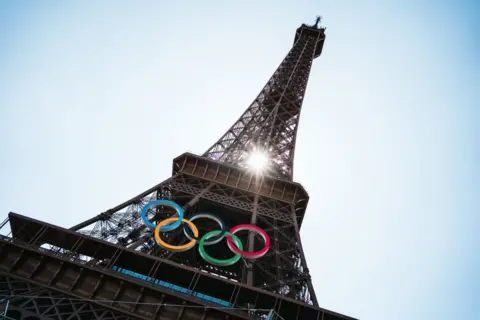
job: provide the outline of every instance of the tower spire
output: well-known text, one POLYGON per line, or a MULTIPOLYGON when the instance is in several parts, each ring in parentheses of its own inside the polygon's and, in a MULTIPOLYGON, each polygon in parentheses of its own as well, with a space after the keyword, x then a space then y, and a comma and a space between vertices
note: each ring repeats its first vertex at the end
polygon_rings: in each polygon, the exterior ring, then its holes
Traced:
POLYGON ((262 90, 243 114, 224 135, 205 152, 203 156, 214 160, 248 168, 250 159, 261 154, 267 159, 264 173, 279 178, 289 180, 293 180, 293 165, 296 137, 300 113, 313 60, 320 55, 325 37, 324 30, 316 28, 322 17, 318 16, 314 26, 303 25, 297 30, 294 45, 262 90))

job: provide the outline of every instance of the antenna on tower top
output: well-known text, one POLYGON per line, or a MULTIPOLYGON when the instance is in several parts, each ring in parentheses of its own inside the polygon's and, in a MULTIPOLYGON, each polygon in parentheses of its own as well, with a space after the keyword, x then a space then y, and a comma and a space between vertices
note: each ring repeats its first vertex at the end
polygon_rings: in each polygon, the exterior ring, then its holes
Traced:
POLYGON ((318 24, 320 23, 322 18, 321 16, 317 16, 316 19, 314 26, 316 28, 318 28, 318 24))

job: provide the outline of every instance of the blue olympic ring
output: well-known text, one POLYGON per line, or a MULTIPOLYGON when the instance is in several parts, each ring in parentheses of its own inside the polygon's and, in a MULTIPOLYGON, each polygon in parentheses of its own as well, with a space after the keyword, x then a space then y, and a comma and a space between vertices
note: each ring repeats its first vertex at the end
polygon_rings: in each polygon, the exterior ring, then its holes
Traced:
POLYGON ((150 202, 143 207, 141 211, 141 217, 144 223, 150 228, 155 229, 156 225, 151 222, 146 216, 147 212, 150 207, 165 206, 171 207, 171 208, 175 209, 178 214, 178 220, 174 222, 161 227, 160 231, 170 231, 176 229, 182 222, 184 216, 184 212, 182 208, 176 203, 172 201, 166 200, 155 200, 150 202))

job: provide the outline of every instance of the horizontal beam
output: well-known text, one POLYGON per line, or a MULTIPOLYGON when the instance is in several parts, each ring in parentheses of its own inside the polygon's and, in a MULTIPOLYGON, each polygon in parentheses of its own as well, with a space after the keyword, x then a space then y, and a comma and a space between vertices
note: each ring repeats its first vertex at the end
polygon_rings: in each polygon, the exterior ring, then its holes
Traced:
POLYGON ((205 312, 207 316, 202 319, 220 319, 229 314, 231 320, 251 319, 245 311, 237 311, 233 309, 225 309, 195 297, 184 295, 160 286, 156 286, 136 278, 126 277, 121 273, 98 269, 93 266, 82 265, 45 252, 41 252, 30 247, 0 240, 2 248, 2 254, 0 260, 0 275, 6 276, 29 283, 79 299, 84 299, 114 311, 120 312, 136 319, 148 320, 155 319, 190 319, 194 315, 200 320, 205 312))
POLYGON ((257 176, 253 173, 239 167, 216 161, 189 153, 184 153, 173 160, 173 175, 180 173, 191 175, 203 179, 223 185, 249 192, 291 204, 296 204, 300 202, 308 202, 309 196, 301 184, 265 175, 257 176))
MULTIPOLYGON (((302 224, 308 203, 309 197, 302 185, 298 183, 265 175, 258 176, 251 172, 242 168, 189 153, 184 153, 173 160, 173 176, 181 175, 191 177, 200 180, 207 181, 223 188, 228 192, 235 191, 239 191, 245 194, 256 195, 260 196, 259 214, 263 214, 272 217, 288 222, 292 222, 296 219, 300 229, 302 224), (287 205, 293 205, 295 215, 293 217, 291 211, 283 215, 261 204, 265 201, 278 204, 277 208, 287 205)), ((212 191, 204 194, 203 197, 207 199, 211 197, 215 198, 222 195, 216 194, 212 191)), ((182 186, 173 181, 172 187, 182 189, 182 186)), ((188 190, 192 187, 188 185, 188 190)))
POLYGON ((132 320, 130 316, 124 314, 99 305, 88 300, 75 298, 55 291, 49 290, 41 286, 35 285, 19 278, 9 276, 5 276, 0 273, 0 297, 14 297, 9 300, 9 319, 30 319, 43 320, 62 319, 71 319, 120 320, 132 320))
MULTIPOLYGON (((112 299, 111 291, 119 290, 129 292, 123 296, 133 298, 142 293, 141 300, 156 301, 162 296, 178 302, 201 305, 207 305, 215 310, 215 304, 203 300, 192 292, 214 297, 227 302, 237 309, 253 306, 257 309, 267 310, 273 307, 285 319, 302 319, 347 320, 352 318, 306 304, 301 302, 200 271, 193 268, 126 248, 98 239, 14 213, 10 213, 9 216, 13 239, 4 238, 0 240, 0 244, 3 248, 0 252, 0 270, 16 276, 30 279, 44 286, 54 286, 55 290, 65 290, 72 293, 92 294, 95 284, 101 279, 106 282, 102 284, 109 293, 102 293, 99 297, 112 299), (188 289, 184 293, 113 270, 115 268, 129 271, 175 286, 188 289), (69 255, 46 251, 43 247, 45 243, 70 251, 69 255), (103 262, 100 264, 87 264, 88 259, 103 262), (66 280, 61 281, 56 278, 60 273, 66 280), (81 260, 78 255, 84 256, 81 260), (39 269, 47 271, 34 271, 39 269)), ((244 311, 221 311, 232 314, 233 319, 244 319, 244 311)), ((133 312, 136 316, 141 308, 133 312)))

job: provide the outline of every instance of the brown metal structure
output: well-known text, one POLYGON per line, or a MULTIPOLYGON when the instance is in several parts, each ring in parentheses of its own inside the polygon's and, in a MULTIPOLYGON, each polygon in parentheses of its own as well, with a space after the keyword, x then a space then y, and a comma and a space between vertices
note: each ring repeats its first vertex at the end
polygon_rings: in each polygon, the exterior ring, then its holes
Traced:
MULTIPOLYGON (((318 319, 327 320, 351 318, 319 308, 302 248, 300 232, 309 197, 301 185, 292 181, 294 150, 300 112, 313 60, 321 54, 325 37, 324 28, 318 26, 319 18, 313 26, 302 25, 296 32, 294 45, 261 92, 240 119, 202 156, 186 153, 173 160, 172 177, 119 205, 68 230, 13 213, 8 214, 12 236, 0 238, 0 296, 10 299, 8 315, 20 319, 247 319, 267 319, 269 312, 276 319, 318 319), (156 245, 151 230, 145 227, 140 215, 141 210, 148 202, 160 199, 174 201, 180 205, 187 215, 196 212, 213 212, 229 226, 247 223, 254 224, 265 230, 271 239, 271 247, 266 255, 256 260, 242 260, 228 267, 212 265, 201 258, 197 250, 173 253, 156 245), (268 153, 268 171, 262 174, 249 170, 246 164, 247 157, 256 149, 268 153)), ((148 211, 150 221, 159 221, 176 214, 168 207, 157 207, 148 211)), ((249 251, 258 250, 264 243, 247 232, 237 234, 249 251)), ((161 235, 166 241, 177 244, 186 243, 182 228, 161 235)), ((232 255, 225 245, 218 244, 208 251, 216 257, 224 258, 232 255)), ((195 220, 196 224, 202 232, 216 227, 203 220, 195 220)))

